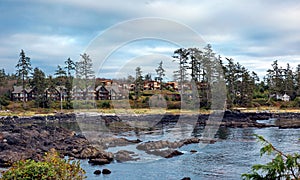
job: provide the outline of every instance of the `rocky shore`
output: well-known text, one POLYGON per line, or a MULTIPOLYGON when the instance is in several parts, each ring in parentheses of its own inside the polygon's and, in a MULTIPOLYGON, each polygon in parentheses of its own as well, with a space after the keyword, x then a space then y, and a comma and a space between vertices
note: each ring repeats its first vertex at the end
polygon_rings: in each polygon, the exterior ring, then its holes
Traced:
MULTIPOLYGON (((89 163, 93 165, 101 165, 110 163, 113 161, 122 162, 139 160, 139 157, 133 152, 125 150, 121 150, 114 154, 105 151, 108 147, 125 146, 131 144, 137 144, 136 149, 150 154, 168 158, 183 154, 177 149, 187 144, 203 142, 208 143, 215 143, 212 139, 205 140, 197 138, 191 138, 173 142, 160 140, 156 141, 143 142, 139 139, 133 140, 129 140, 125 138, 115 137, 102 137, 97 143, 89 141, 78 131, 70 130, 64 127, 54 125, 62 122, 76 124, 81 120, 88 121, 96 121, 101 123, 113 132, 119 132, 134 131, 138 128, 130 126, 130 121, 140 121, 149 122, 155 119, 160 118, 153 128, 157 128, 163 124, 176 123, 180 119, 188 122, 192 115, 165 115, 162 117, 157 115, 123 116, 121 118, 113 115, 99 115, 91 117, 79 116, 80 118, 74 114, 56 114, 58 115, 48 116, 18 117, 17 116, 7 117, 0 117, 0 167, 10 167, 12 163, 22 159, 29 159, 40 160, 44 154, 52 148, 55 148, 61 155, 79 159, 89 159, 89 163)), ((294 113, 282 113, 278 114, 264 113, 245 113, 225 111, 222 121, 214 122, 208 121, 210 115, 196 115, 198 126, 214 125, 216 123, 221 126, 237 128, 252 127, 262 128, 267 127, 292 128, 300 128, 300 114, 294 113), (274 124, 260 123, 256 120, 265 120, 273 118, 277 119, 274 124)), ((144 131, 150 130, 147 128, 139 130, 144 131)))

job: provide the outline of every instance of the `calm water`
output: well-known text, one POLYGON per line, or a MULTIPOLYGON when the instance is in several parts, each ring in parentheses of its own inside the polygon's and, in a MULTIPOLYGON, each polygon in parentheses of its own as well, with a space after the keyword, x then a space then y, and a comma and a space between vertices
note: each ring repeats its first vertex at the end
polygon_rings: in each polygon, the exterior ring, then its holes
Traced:
MULTIPOLYGON (((149 155, 136 149, 136 145, 125 146, 121 147, 110 148, 109 151, 116 152, 121 149, 133 151, 140 155, 141 160, 134 162, 117 163, 117 162, 102 166, 90 166, 86 160, 81 161, 82 167, 86 170, 88 179, 102 179, 123 180, 127 179, 134 180, 147 179, 151 180, 163 179, 178 180, 184 177, 190 177, 194 180, 203 179, 241 179, 241 174, 248 172, 253 164, 264 163, 270 160, 269 156, 260 157, 259 152, 261 146, 252 135, 257 134, 262 135, 277 147, 285 152, 300 152, 300 129, 289 129, 267 128, 260 129, 256 128, 220 128, 216 136, 217 142, 213 144, 209 144, 203 147, 198 144, 191 144, 178 149, 185 154, 168 159, 158 157, 153 155, 149 155), (113 172, 109 175, 94 175, 93 172, 98 169, 102 170, 104 168, 108 168, 113 172), (197 153, 189 153, 192 149, 197 151, 197 153)), ((156 140, 167 139, 174 142, 177 135, 188 134, 191 132, 189 128, 179 131, 171 136, 168 136, 169 132, 175 129, 171 126, 164 126, 163 128, 150 134, 131 132, 124 134, 114 134, 121 137, 125 137, 131 139, 140 139, 144 142, 151 140, 156 140)), ((193 131, 192 136, 201 137, 203 132, 203 128, 199 127, 193 131)), ((66 124, 68 129, 78 130, 78 125, 70 124, 66 124)), ((274 122, 264 121, 268 123, 274 122)))
MULTIPOLYGON (((193 179, 241 179, 241 174, 249 171, 253 164, 266 162, 270 159, 267 156, 260 159, 259 151, 261 146, 252 135, 257 134, 262 135, 277 147, 285 152, 300 152, 300 129, 289 129, 267 128, 262 129, 252 128, 220 128, 216 136, 218 139, 217 143, 207 145, 201 149, 197 143, 185 146, 179 149, 186 154, 175 157, 168 159, 161 158, 145 154, 141 151, 136 150, 135 145, 108 149, 113 153, 121 149, 133 151, 140 154, 141 160, 137 162, 133 162, 119 163, 115 162, 104 166, 90 166, 86 161, 82 161, 82 166, 87 172, 88 179, 118 179, 122 180, 127 179, 175 179, 180 179, 187 176, 193 179), (107 175, 102 175, 97 176, 92 173, 97 169, 101 169, 106 168, 111 170, 113 174, 107 175), (194 154, 190 153, 191 148, 198 151, 194 154)), ((136 136, 133 132, 126 135, 127 138, 139 138, 144 141, 153 140, 158 140, 167 137, 161 133, 136 136)), ((193 132, 193 136, 201 136, 203 129, 199 128, 193 132)), ((167 134, 167 128, 160 131, 167 134)))

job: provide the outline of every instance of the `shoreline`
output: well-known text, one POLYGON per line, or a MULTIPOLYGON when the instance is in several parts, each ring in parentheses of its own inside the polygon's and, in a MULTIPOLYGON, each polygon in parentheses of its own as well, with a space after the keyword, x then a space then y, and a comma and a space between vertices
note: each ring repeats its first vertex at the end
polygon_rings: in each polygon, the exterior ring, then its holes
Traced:
MULTIPOLYGON (((194 122, 197 117, 197 125, 213 125, 209 119, 212 114, 206 113, 196 113, 176 114, 172 113, 158 114, 120 114, 110 113, 88 112, 89 113, 81 112, 71 112, 67 113, 45 114, 40 115, 38 114, 31 116, 0 116, 0 124, 11 124, 18 123, 16 124, 35 123, 47 123, 56 122, 60 123, 65 122, 76 122, 84 120, 93 121, 97 121, 103 119, 106 126, 113 122, 129 122, 133 121, 150 122, 154 119, 158 119, 160 120, 155 122, 158 124, 167 123, 176 123, 179 119, 186 123, 194 122)), ((270 112, 253 112, 231 111, 226 111, 222 112, 216 112, 217 120, 213 121, 218 125, 229 127, 256 127, 260 128, 267 127, 292 128, 300 128, 300 113, 296 112, 278 112, 274 113, 270 112), (275 124, 258 123, 257 120, 268 120, 270 119, 274 119, 276 120, 275 124), (222 116, 222 120, 220 119, 222 116)))

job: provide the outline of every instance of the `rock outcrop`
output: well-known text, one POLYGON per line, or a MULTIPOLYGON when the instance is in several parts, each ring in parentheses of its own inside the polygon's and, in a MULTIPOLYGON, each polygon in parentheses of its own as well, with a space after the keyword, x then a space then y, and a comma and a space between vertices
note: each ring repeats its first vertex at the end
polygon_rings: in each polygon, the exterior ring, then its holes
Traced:
POLYGON ((29 125, 24 125, 20 126, 15 124, 8 125, 4 125, 0 126, 0 167, 6 167, 10 166, 15 162, 22 159, 28 159, 41 160, 44 154, 52 148, 56 149, 62 156, 67 156, 74 157, 80 159, 105 159, 110 163, 113 159, 113 154, 98 149, 90 145, 87 139, 80 135, 77 135, 72 131, 59 127, 53 127, 37 125, 33 124, 29 125))

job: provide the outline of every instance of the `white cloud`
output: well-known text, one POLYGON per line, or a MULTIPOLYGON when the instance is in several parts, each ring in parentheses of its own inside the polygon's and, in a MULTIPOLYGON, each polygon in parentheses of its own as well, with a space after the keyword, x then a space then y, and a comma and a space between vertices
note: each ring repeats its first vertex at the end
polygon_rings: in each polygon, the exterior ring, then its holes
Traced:
MULTIPOLYGON (((300 59, 300 25, 298 17, 300 16, 300 2, 294 1, 274 1, 268 0, 264 1, 256 0, 251 1, 223 0, 213 1, 209 0, 199 1, 195 0, 179 1, 146 0, 138 1, 104 0, 100 2, 92 0, 67 0, 63 1, 53 0, 40 1, 31 0, 30 10, 26 11, 26 21, 18 21, 18 19, 8 19, 7 22, 13 22, 28 26, 24 28, 15 27, 14 33, 4 31, 6 27, 2 27, 0 43, 1 63, 11 59, 15 61, 21 48, 24 48, 28 55, 40 62, 55 66, 69 56, 73 56, 76 60, 88 44, 88 40, 99 32, 105 33, 110 26, 130 19, 148 17, 156 17, 171 20, 185 25, 199 34, 205 40, 197 46, 201 48, 206 41, 212 44, 215 51, 224 56, 233 58, 250 69, 262 71, 261 67, 265 67, 277 58, 284 62, 293 61, 295 65, 300 59)), ((153 46, 132 46, 124 52, 121 47, 116 47, 117 43, 135 33, 146 32, 150 28, 152 35, 156 33, 169 39, 176 37, 178 41, 191 41, 195 37, 183 32, 181 28, 165 28, 169 25, 141 24, 138 29, 130 27, 121 31, 116 31, 110 36, 102 41, 102 46, 98 46, 95 51, 104 53, 113 49, 125 58, 116 57, 110 59, 112 67, 117 67, 118 61, 122 63, 127 58, 137 58, 149 54, 167 54, 173 47, 157 45, 154 41, 153 46)), ((98 56, 93 58, 99 62, 106 57, 98 56)), ((16 16, 7 12, 5 17, 12 18, 16 16)))

